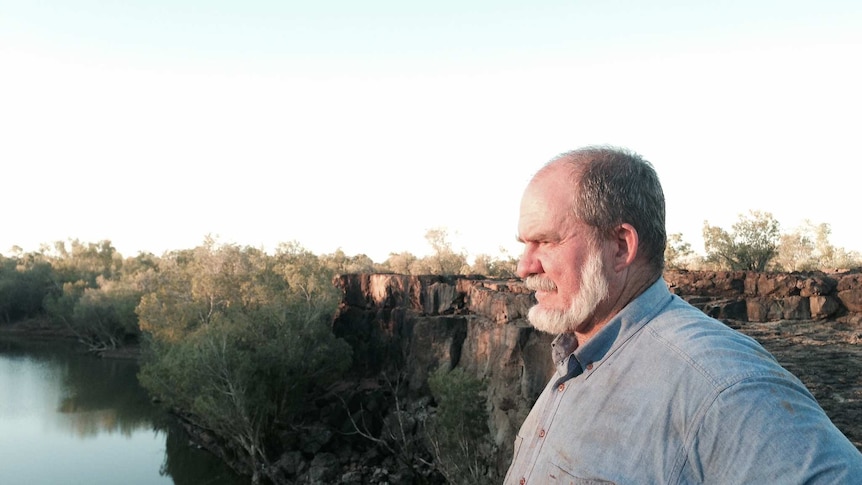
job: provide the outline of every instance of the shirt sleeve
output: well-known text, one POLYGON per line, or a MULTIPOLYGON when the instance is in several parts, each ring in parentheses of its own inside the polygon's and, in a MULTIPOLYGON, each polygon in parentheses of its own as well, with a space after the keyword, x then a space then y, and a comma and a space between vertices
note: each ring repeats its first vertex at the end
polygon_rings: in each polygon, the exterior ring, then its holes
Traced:
POLYGON ((751 483, 777 483, 812 484, 858 483, 862 474, 862 454, 834 425, 813 397, 797 378, 779 372, 769 372, 744 378, 718 392, 711 403, 706 403, 701 425, 692 438, 687 461, 682 471, 681 482, 734 484, 751 483))

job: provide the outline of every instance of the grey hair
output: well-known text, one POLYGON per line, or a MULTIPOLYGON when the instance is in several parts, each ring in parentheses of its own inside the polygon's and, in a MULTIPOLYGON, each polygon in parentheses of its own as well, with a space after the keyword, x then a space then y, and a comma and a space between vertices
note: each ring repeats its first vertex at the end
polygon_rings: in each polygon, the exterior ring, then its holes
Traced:
POLYGON ((664 253, 666 245, 665 200, 660 181, 653 165, 634 152, 621 148, 605 146, 590 146, 561 154, 547 163, 540 173, 550 166, 562 163, 569 168, 573 189, 572 211, 576 219, 596 229, 595 238, 609 236, 622 223, 629 223, 636 229, 639 239, 639 257, 644 257, 649 265, 660 274, 664 268, 664 253))

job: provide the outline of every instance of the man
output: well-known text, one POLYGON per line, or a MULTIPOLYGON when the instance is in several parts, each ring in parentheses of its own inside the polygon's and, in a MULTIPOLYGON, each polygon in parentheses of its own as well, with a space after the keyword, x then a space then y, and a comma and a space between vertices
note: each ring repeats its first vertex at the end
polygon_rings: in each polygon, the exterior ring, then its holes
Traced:
POLYGON ((662 276, 666 235, 664 198, 659 179, 650 163, 626 150, 599 147, 576 150, 554 159, 537 173, 523 194, 518 230, 524 249, 517 271, 538 300, 527 317, 538 330, 559 334, 551 346, 556 372, 538 399, 516 437, 514 455, 505 484, 593 483, 640 484, 738 484, 862 483, 862 455, 831 422, 802 383, 782 367, 758 343, 711 318, 670 293, 662 276))

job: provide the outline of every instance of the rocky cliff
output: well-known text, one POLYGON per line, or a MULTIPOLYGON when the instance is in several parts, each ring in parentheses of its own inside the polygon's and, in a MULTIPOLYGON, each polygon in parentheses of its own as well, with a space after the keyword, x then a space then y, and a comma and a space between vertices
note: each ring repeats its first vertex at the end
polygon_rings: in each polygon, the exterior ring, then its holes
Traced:
MULTIPOLYGON (((496 280, 466 276, 412 276, 385 274, 358 274, 338 276, 334 284, 343 291, 343 300, 333 323, 333 332, 353 345, 357 379, 369 379, 396 371, 403 375, 408 399, 427 395, 428 375, 439 367, 460 368, 485 381, 489 426, 495 446, 491 475, 504 473, 511 457, 514 435, 552 372, 548 349, 552 336, 534 330, 525 319, 534 298, 519 280, 496 280)), ((862 354, 859 349, 862 338, 862 275, 858 271, 837 274, 809 273, 693 272, 667 272, 664 277, 670 289, 703 311, 762 341, 781 361, 804 380, 839 427, 862 449, 862 378, 862 354), (819 351, 819 367, 807 365, 819 351)))

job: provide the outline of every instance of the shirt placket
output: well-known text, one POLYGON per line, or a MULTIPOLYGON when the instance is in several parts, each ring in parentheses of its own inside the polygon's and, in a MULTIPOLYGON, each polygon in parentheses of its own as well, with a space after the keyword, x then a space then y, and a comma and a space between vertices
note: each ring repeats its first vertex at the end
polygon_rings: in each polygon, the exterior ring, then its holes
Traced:
MULTIPOLYGON (((546 437, 553 424, 554 419, 565 394, 573 384, 572 379, 582 373, 581 367, 574 355, 569 355, 567 374, 555 381, 549 400, 543 408, 542 416, 532 434, 530 445, 531 454, 527 463, 527 469, 523 470, 518 482, 521 485, 525 485, 532 482, 532 476, 538 458, 542 453, 546 437)), ((536 483, 541 483, 541 476, 536 483)))

